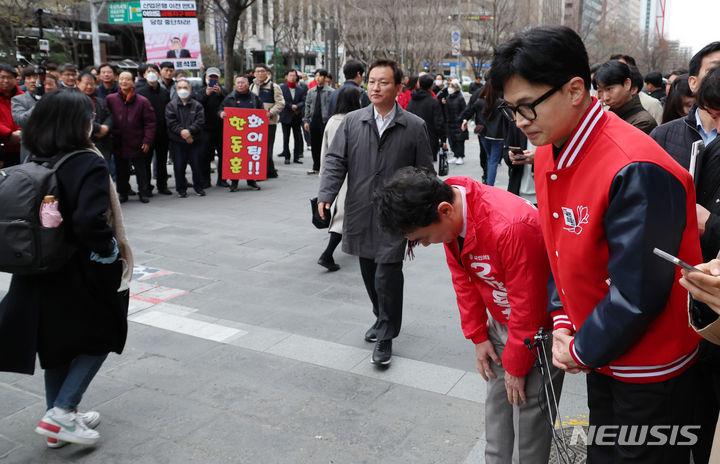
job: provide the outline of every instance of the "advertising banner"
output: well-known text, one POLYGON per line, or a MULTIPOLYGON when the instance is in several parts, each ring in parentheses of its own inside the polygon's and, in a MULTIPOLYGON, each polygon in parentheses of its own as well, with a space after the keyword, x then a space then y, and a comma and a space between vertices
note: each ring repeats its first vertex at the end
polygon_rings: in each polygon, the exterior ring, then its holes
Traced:
POLYGON ((223 155, 222 178, 233 180, 237 179, 250 180, 265 180, 267 176, 268 116, 267 110, 261 109, 246 109, 225 107, 223 111, 227 114, 223 121, 223 155))
POLYGON ((164 61, 172 61, 176 69, 199 69, 202 65, 196 6, 195 1, 188 0, 172 1, 159 1, 141 0, 142 19, 147 57, 147 61, 158 64, 164 61))

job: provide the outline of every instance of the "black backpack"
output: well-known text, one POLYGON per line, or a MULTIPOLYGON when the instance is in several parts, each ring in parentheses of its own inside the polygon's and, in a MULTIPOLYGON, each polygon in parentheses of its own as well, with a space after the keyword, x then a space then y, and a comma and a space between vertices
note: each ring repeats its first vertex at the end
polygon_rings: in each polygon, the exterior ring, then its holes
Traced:
POLYGON ((89 150, 80 150, 51 158, 33 158, 27 163, 0 169, 0 235, 2 242, 0 249, 0 272, 26 275, 47 273, 57 270, 66 263, 77 247, 67 240, 64 221, 56 228, 44 228, 40 222, 40 209, 44 196, 53 195, 59 199, 56 171, 63 163, 73 156, 89 150))

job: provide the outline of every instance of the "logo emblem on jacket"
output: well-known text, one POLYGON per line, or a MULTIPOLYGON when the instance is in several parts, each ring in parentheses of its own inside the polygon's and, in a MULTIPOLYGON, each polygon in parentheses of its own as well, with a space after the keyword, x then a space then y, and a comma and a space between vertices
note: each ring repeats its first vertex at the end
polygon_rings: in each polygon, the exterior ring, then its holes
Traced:
POLYGON ((587 206, 577 206, 577 216, 575 216, 575 212, 572 208, 562 207, 562 210, 566 227, 564 229, 577 235, 581 234, 583 229, 582 224, 588 224, 589 214, 587 206))

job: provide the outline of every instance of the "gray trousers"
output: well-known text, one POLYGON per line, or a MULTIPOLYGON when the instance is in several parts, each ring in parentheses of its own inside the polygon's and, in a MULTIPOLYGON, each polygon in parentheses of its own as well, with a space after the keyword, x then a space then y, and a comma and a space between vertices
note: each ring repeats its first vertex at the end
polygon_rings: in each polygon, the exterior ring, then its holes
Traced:
MULTIPOLYGON (((486 439, 485 460, 486 464, 547 464, 551 445, 551 435, 548 417, 541 411, 539 402, 543 401, 543 407, 547 410, 544 393, 539 395, 543 380, 534 365, 525 379, 525 394, 528 402, 518 407, 508 402, 504 379, 506 369, 491 362, 492 369, 498 378, 489 378, 485 408, 485 419, 486 439)), ((501 357, 508 337, 507 327, 489 317, 488 326, 488 335, 498 356, 501 357)), ((564 372, 552 365, 552 343, 550 339, 546 344, 550 365, 549 370, 552 376, 555 393, 559 403, 564 375, 564 372)), ((556 414, 553 404, 552 421, 554 424, 556 414)))

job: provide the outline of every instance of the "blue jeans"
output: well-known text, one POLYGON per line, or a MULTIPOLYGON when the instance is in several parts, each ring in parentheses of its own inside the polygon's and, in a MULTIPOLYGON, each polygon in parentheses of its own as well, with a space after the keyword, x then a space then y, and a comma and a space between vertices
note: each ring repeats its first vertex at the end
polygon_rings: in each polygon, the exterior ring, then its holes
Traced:
POLYGON ((79 355, 68 364, 60 367, 45 370, 45 384, 47 409, 56 407, 68 410, 76 409, 90 383, 107 357, 107 353, 102 355, 79 355))
POLYGON ((481 143, 484 151, 487 155, 487 185, 494 186, 498 165, 502 157, 502 152, 504 145, 504 140, 492 140, 482 136, 481 143))

